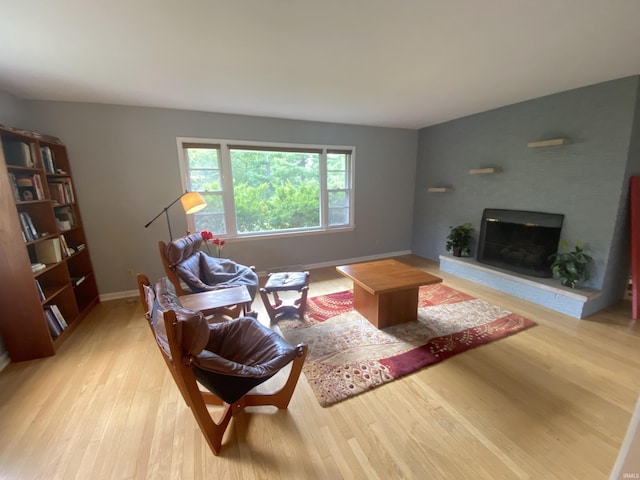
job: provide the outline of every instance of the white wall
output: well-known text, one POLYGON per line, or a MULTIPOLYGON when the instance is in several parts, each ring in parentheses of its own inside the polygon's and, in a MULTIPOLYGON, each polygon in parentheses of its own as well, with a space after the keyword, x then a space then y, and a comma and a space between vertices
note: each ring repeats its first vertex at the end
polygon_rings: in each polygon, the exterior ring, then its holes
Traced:
POLYGON ((26 116, 26 103, 21 99, 5 92, 0 89, 0 124, 10 127, 16 127, 21 128, 25 126, 26 116))
MULTIPOLYGON (((411 242, 413 195, 418 132, 414 130, 380 128, 163 109, 53 102, 27 102, 31 129, 58 136, 67 146, 100 295, 135 289, 135 280, 127 275, 128 269, 145 273, 153 278, 163 274, 157 247, 158 240, 168 240, 166 221, 159 219, 147 229, 142 227, 181 193, 176 137, 194 137, 336 145, 354 145, 356 149, 355 202, 355 231, 274 239, 231 241, 225 247, 225 254, 242 263, 255 265, 258 271, 284 266, 325 263, 351 258, 409 250, 411 242)), ((177 204, 171 211, 171 221, 174 237, 187 230, 184 215, 177 204)))

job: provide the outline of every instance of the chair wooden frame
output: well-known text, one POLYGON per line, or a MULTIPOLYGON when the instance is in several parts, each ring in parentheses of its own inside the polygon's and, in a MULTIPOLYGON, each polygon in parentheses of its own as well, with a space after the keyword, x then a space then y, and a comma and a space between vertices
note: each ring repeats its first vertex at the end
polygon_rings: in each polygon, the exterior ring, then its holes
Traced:
MULTIPOLYGON (((201 391, 193 370, 189 355, 184 352, 178 340, 180 336, 180 325, 173 310, 164 310, 163 315, 170 355, 158 344, 160 352, 176 383, 186 403, 190 408, 207 442, 214 454, 218 455, 221 449, 223 437, 231 419, 237 412, 249 406, 274 406, 280 409, 288 408, 304 363, 308 349, 307 345, 300 345, 297 355, 291 363, 291 368, 288 379, 281 389, 273 393, 257 394, 246 394, 237 401, 231 404, 225 402, 217 396, 207 391, 201 391), (214 420, 206 405, 222 406, 223 410, 218 418, 214 420)), ((151 318, 151 312, 153 305, 148 305, 145 286, 150 286, 149 278, 142 274, 138 274, 137 278, 140 295, 147 319, 155 339, 157 341, 151 318)))

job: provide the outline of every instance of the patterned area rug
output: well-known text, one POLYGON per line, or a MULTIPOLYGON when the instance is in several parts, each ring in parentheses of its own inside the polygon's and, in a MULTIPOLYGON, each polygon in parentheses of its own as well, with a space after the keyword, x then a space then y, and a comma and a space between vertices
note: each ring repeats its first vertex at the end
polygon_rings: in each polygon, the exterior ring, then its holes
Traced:
POLYGON ((535 325, 532 321, 441 284, 420 287, 419 296, 418 321, 398 325, 378 330, 353 308, 352 291, 345 291, 308 299, 307 313, 304 320, 280 320, 278 325, 285 338, 292 344, 303 342, 309 344, 309 352, 303 370, 321 406, 326 407, 468 350, 516 333, 535 325))

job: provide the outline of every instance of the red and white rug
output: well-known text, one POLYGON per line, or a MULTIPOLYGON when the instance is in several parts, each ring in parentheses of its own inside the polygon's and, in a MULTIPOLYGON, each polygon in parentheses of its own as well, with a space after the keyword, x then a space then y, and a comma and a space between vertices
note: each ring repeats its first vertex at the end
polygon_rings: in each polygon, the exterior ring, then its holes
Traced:
POLYGON ((353 308, 351 290, 310 298, 304 320, 281 320, 278 325, 284 337, 292 344, 303 342, 309 344, 309 352, 303 370, 320 404, 324 407, 331 405, 473 348, 516 333, 535 325, 533 321, 441 284, 420 287, 419 297, 418 321, 398 325, 378 330, 353 308))

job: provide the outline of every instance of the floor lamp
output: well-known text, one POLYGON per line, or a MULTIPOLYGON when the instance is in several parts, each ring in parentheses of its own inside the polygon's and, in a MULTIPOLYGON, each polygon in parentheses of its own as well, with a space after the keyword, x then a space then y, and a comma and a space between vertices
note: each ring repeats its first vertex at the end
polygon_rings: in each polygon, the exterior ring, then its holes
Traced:
POLYGON ((191 214, 201 210, 207 206, 206 202, 198 192, 190 192, 186 191, 164 208, 150 221, 145 226, 145 228, 149 227, 152 223, 164 213, 167 221, 171 241, 172 239, 172 235, 170 221, 168 213, 169 208, 175 204, 179 200, 181 201, 183 208, 186 214, 191 214))

